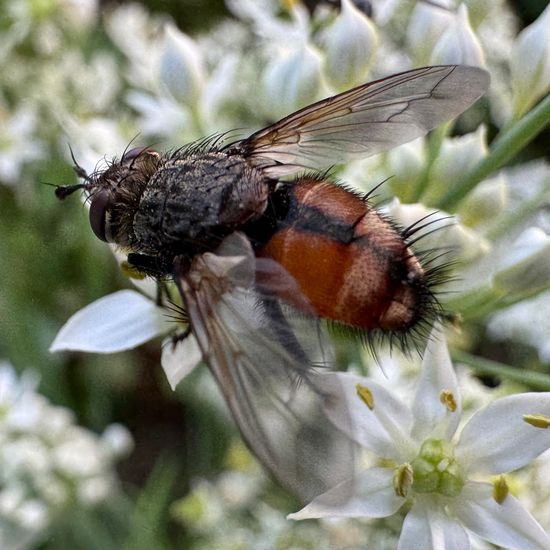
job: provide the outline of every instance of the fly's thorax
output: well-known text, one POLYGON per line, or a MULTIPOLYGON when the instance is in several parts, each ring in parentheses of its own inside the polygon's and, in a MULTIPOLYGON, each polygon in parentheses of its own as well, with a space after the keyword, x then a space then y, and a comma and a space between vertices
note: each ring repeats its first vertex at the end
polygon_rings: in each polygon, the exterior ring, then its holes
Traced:
POLYGON ((165 159, 152 176, 139 200, 133 219, 133 231, 136 247, 150 254, 165 254, 167 249, 180 253, 195 253, 213 249, 219 245, 221 239, 231 232, 239 229, 249 221, 259 218, 265 210, 272 183, 259 169, 253 167, 239 154, 216 151, 192 152, 184 150, 165 159))

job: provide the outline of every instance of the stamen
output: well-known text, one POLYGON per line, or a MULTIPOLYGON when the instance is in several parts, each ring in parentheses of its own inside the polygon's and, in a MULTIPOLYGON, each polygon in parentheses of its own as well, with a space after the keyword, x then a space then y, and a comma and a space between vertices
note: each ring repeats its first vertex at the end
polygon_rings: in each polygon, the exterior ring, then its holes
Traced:
POLYGON ((440 402, 451 412, 455 412, 457 408, 457 404, 453 394, 451 390, 443 389, 440 394, 440 402))
POLYGON ((499 504, 503 504, 509 492, 509 488, 504 475, 500 475, 493 483, 493 499, 499 504))
POLYGON ((545 415, 536 413, 538 414, 529 414, 523 415, 523 420, 527 423, 537 428, 546 429, 550 427, 550 418, 545 415))
POLYGON ((367 406, 370 410, 374 410, 374 399, 371 391, 367 387, 357 383, 356 386, 356 391, 358 396, 367 406))
POLYGON ((404 463, 395 469, 393 476, 393 487, 396 495, 402 497, 406 497, 411 486, 413 482, 413 470, 410 464, 404 463))
POLYGON ((121 261, 120 268, 123 274, 128 277, 137 280, 142 280, 146 278, 146 274, 137 268, 126 261, 121 261))

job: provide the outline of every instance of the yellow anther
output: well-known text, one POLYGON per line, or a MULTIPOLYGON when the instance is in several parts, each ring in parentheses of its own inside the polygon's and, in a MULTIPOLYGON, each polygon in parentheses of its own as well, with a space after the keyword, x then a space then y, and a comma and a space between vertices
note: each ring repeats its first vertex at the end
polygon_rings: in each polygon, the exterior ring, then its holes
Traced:
POLYGON ((406 497, 411 486, 413 482, 413 469, 410 464, 404 463, 395 469, 393 476, 393 487, 396 495, 402 497, 406 497))
POLYGON ((494 480, 493 485, 493 498, 498 504, 502 504, 505 500, 509 492, 509 488, 504 475, 500 475, 497 479, 494 480))
POLYGON ((523 416, 523 420, 527 423, 537 428, 546 429, 550 427, 550 419, 548 416, 541 414, 528 414, 523 416))
POLYGON ((440 394, 440 402, 451 412, 455 412, 457 408, 457 404, 455 400, 454 395, 451 390, 443 389, 440 394))
POLYGON ((371 391, 366 387, 357 382, 356 387, 356 391, 358 396, 367 406, 370 410, 374 410, 374 399, 371 391))
POLYGON ((146 275, 141 271, 127 262, 128 261, 124 261, 120 263, 120 268, 124 275, 132 279, 141 280, 145 279, 146 275))
POLYGON ((299 0, 283 0, 282 2, 283 8, 289 11, 291 11, 294 7, 300 3, 299 0))

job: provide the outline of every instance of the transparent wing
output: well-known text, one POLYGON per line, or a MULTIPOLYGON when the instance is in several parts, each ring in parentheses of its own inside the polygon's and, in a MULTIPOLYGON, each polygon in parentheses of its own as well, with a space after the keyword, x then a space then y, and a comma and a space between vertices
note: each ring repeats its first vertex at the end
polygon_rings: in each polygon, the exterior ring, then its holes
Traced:
POLYGON ((275 177, 289 174, 305 169, 316 169, 340 163, 353 158, 363 158, 389 149, 424 135, 430 130, 462 113, 487 91, 489 83, 489 74, 482 69, 468 66, 453 65, 427 67, 408 71, 366 84, 310 105, 255 133, 240 144, 249 158, 275 177))
POLYGON ((317 389, 316 378, 325 369, 314 366, 330 362, 330 349, 316 321, 303 315, 294 318, 284 311, 277 300, 261 290, 258 280, 270 281, 270 288, 296 284, 275 262, 255 259, 247 239, 239 233, 227 238, 215 254, 207 253, 195 258, 189 272, 176 279, 186 305, 193 332, 203 353, 204 360, 215 377, 243 437, 252 451, 282 484, 305 500, 312 498, 343 480, 353 476, 353 444, 328 421, 322 411, 327 399, 335 398, 317 389))

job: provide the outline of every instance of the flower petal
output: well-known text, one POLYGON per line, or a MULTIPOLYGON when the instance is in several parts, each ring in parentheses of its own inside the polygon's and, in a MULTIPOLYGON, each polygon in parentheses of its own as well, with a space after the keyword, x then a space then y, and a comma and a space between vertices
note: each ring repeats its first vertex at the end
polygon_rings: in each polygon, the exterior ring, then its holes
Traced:
POLYGON ((72 316, 60 330, 50 348, 51 352, 66 350, 72 350, 102 353, 111 353, 131 349, 167 331, 166 319, 163 314, 162 309, 156 306, 153 301, 132 290, 122 290, 104 297, 83 308, 72 316))
POLYGON ((299 520, 313 518, 340 517, 366 517, 377 518, 391 516, 404 504, 404 498, 396 496, 392 483, 393 470, 389 468, 370 468, 354 478, 340 483, 328 491, 320 495, 299 511, 288 515, 288 519, 299 520))
POLYGON ((449 518, 442 512, 443 506, 438 509, 424 501, 425 500, 418 496, 411 510, 407 515, 404 521, 399 541, 398 550, 407 550, 412 548, 442 550, 464 550, 470 548, 469 537, 462 526, 449 518))
POLYGON ((328 399, 325 411, 330 421, 360 445, 370 450, 381 457, 388 458, 401 462, 410 460, 417 450, 417 446, 412 442, 408 436, 413 420, 409 408, 396 398, 382 386, 371 379, 347 373, 334 373, 318 376, 317 382, 322 390, 332 397, 328 399), (357 384, 371 392, 372 396, 372 409, 358 396, 357 384))
POLYGON ((439 327, 434 327, 425 352, 413 406, 414 425, 412 431, 413 436, 418 440, 422 440, 429 436, 451 438, 457 427, 461 414, 461 402, 457 379, 449 354, 444 335, 439 327), (456 408, 453 410, 440 399, 443 391, 449 396, 456 408))
POLYGON ((518 501, 514 496, 508 495, 502 503, 498 504, 492 497, 492 488, 490 484, 469 482, 463 489, 462 493, 452 504, 452 509, 455 515, 461 520, 465 527, 493 544, 507 548, 522 550, 550 549, 550 538, 539 524, 518 501))
POLYGON ((194 336, 189 334, 184 340, 179 340, 174 348, 171 337, 163 341, 162 347, 161 364, 172 390, 175 390, 178 383, 194 369, 202 359, 202 353, 194 336))
POLYGON ((522 467, 550 447, 550 428, 536 427, 524 421, 524 415, 542 414, 550 419, 550 393, 533 393, 514 394, 500 399, 499 399, 476 413, 464 427, 455 451, 456 458, 466 470, 473 472, 495 474, 507 472, 522 467))

